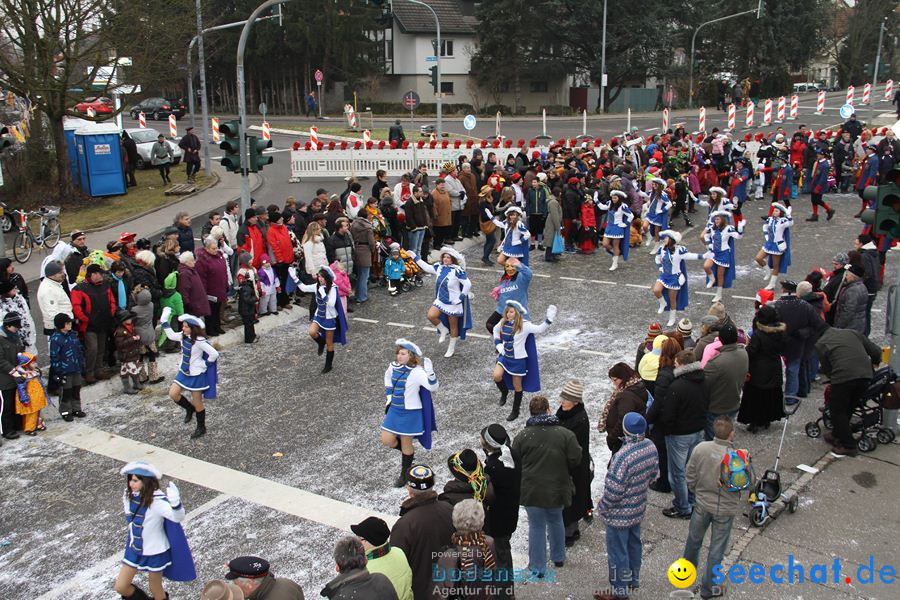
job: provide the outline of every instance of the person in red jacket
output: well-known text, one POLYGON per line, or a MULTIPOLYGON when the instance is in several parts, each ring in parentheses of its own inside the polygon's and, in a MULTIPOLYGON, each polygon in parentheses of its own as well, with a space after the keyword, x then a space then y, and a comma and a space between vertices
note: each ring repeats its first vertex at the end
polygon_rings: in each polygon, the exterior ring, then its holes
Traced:
POLYGON ((596 248, 597 230, 597 224, 593 198, 587 195, 582 203, 580 211, 581 225, 579 233, 579 247, 581 253, 589 255, 593 254, 596 248))
POLYGON ((294 259, 293 247, 288 229, 284 224, 283 214, 275 212, 270 215, 270 223, 267 234, 267 242, 273 253, 272 268, 279 281, 279 290, 277 294, 277 305, 279 309, 293 307, 286 291, 287 287, 288 269, 294 259))
POLYGON ((71 294, 72 307, 79 333, 83 339, 85 347, 85 384, 91 384, 99 380, 108 380, 112 376, 102 371, 103 360, 106 354, 106 342, 113 325, 116 308, 116 302, 109 283, 105 281, 103 268, 95 263, 87 266, 85 280, 74 288, 71 294))
POLYGON ((254 208, 248 208, 245 212, 245 220, 237 234, 238 250, 250 253, 252 256, 252 266, 257 270, 261 265, 261 255, 267 253, 266 241, 261 230, 258 226, 258 216, 254 208))

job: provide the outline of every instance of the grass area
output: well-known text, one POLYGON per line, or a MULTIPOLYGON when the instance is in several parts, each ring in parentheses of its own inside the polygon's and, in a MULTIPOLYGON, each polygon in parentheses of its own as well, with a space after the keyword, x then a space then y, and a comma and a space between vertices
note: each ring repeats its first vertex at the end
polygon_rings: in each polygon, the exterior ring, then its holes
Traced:
MULTIPOLYGON (((362 131, 355 131, 339 126, 328 126, 324 127, 318 126, 318 134, 362 139, 363 136, 362 131)), ((388 128, 375 128, 370 131, 371 139, 376 140, 388 140, 388 128)), ((281 125, 278 127, 297 131, 308 135, 310 127, 296 125, 281 125)))
MULTIPOLYGON (((101 228, 147 211, 180 201, 183 196, 167 196, 163 193, 168 186, 163 186, 158 170, 154 168, 136 171, 137 187, 129 187, 126 195, 92 199, 76 204, 62 205, 60 218, 62 231, 67 232, 77 229, 84 230, 101 228)), ((174 184, 185 183, 184 165, 180 164, 172 170, 170 175, 174 184)), ((201 171, 195 180, 199 190, 218 181, 216 174, 208 179, 201 171)))

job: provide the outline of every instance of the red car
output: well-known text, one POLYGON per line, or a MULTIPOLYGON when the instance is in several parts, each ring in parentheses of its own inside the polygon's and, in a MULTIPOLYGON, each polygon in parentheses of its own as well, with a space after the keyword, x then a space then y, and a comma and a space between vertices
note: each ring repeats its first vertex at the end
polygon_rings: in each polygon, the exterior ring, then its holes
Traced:
POLYGON ((115 108, 113 100, 107 97, 97 97, 95 98, 87 98, 86 100, 75 105, 74 110, 82 114, 87 114, 89 108, 93 109, 94 113, 98 115, 103 114, 111 114, 114 112, 115 108))

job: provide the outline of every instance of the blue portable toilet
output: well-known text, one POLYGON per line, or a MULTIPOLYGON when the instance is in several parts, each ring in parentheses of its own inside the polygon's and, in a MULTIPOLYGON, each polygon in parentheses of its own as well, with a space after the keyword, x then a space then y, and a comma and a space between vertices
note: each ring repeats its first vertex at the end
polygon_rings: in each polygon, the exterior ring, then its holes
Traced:
POLYGON ((75 135, 78 157, 79 175, 82 191, 93 197, 125 194, 127 190, 125 183, 120 144, 120 130, 114 123, 99 123, 77 129, 75 135))
POLYGON ((77 145, 75 137, 75 131, 83 127, 91 125, 93 122, 78 118, 68 117, 64 119, 64 134, 66 142, 67 152, 69 159, 73 182, 77 185, 81 185, 79 173, 77 145))

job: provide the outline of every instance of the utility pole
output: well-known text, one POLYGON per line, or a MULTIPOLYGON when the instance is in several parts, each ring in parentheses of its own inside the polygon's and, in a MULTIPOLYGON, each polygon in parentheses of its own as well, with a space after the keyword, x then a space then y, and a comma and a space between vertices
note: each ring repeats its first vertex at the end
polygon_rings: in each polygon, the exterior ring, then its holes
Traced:
POLYGON ((437 87, 436 100, 436 136, 439 140, 442 136, 442 104, 441 65, 441 36, 440 23, 437 15, 433 8, 424 2, 417 0, 405 0, 423 7, 430 11, 434 19, 436 28, 436 46, 435 50, 436 62, 436 83, 437 87))
POLYGON ((887 19, 885 17, 880 25, 878 43, 871 90, 871 95, 869 105, 869 113, 868 126, 872 126, 874 115, 874 99, 876 86, 878 79, 878 74, 880 66, 880 58, 884 32, 887 19))
POLYGON ((601 71, 600 94, 600 111, 605 113, 605 89, 607 84, 606 67, 606 42, 607 20, 607 0, 604 0, 603 9, 602 41, 601 58, 601 71))
POLYGON ((244 68, 244 57, 247 40, 253 25, 263 12, 276 5, 284 3, 291 0, 267 0, 256 8, 247 20, 242 30, 237 50, 236 65, 237 95, 240 124, 239 139, 240 161, 242 182, 241 203, 242 212, 249 208, 250 204, 249 175, 249 162, 248 149, 246 137, 247 125, 244 68))
MULTIPOLYGON (((208 146, 209 132, 207 98, 203 30, 201 0, 196 0, 196 9, 197 29, 199 38, 198 49, 198 56, 200 68, 199 75, 201 102, 202 135, 205 161, 204 168, 207 177, 211 176, 211 169, 208 146)), ((192 126, 194 125, 193 120, 193 110, 192 113, 192 126)))

